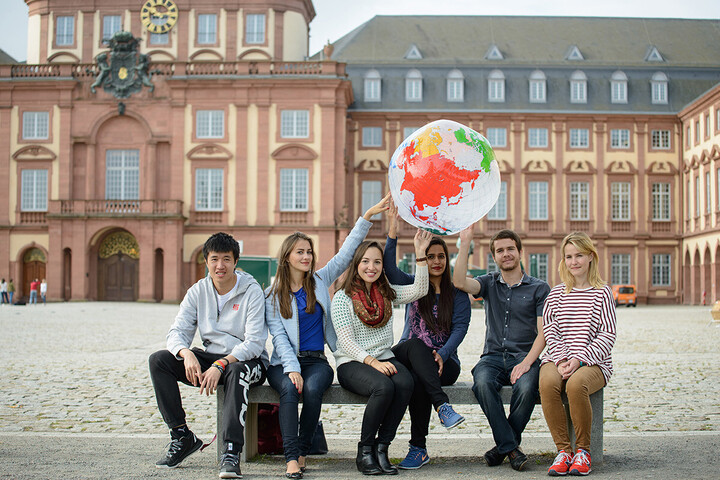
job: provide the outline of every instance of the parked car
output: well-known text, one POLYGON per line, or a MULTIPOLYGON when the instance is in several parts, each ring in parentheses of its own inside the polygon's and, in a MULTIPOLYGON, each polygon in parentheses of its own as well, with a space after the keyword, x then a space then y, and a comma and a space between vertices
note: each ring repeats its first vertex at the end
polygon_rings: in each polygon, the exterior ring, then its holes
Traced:
POLYGON ((615 304, 616 306, 623 305, 637 307, 637 294, 635 285, 615 285, 612 287, 615 304))

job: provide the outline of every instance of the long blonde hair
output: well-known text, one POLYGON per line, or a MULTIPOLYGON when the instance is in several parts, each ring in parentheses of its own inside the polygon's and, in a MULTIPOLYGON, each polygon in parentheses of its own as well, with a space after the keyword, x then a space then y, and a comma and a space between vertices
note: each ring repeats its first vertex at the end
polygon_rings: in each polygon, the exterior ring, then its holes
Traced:
POLYGON ((601 288, 606 284, 599 275, 599 267, 598 269, 599 258, 597 250, 589 236, 583 232, 572 232, 563 239, 561 247, 561 259, 559 263, 558 270, 561 280, 566 285, 565 292, 569 293, 575 285, 575 278, 568 269, 565 263, 565 249, 568 244, 572 244, 579 252, 592 257, 588 270, 588 281, 593 288, 601 288))
POLYGON ((314 288, 315 286, 315 275, 316 255, 313 242, 311 238, 302 232, 296 232, 286 237, 282 244, 278 256, 278 265, 276 275, 267 297, 273 296, 273 304, 279 305, 280 313, 283 318, 291 318, 292 310, 291 269, 288 258, 299 240, 305 240, 309 242, 312 253, 312 259, 309 271, 305 273, 302 284, 306 294, 306 313, 314 313, 315 309, 316 300, 314 288))

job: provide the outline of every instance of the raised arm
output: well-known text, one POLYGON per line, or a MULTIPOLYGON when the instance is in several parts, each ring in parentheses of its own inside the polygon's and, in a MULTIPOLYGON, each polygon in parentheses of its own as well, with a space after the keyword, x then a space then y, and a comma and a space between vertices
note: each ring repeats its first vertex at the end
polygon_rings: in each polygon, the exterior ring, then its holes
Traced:
POLYGON ((429 281, 428 276, 427 262, 425 257, 425 253, 432 238, 432 234, 424 230, 418 229, 414 239, 416 258, 416 273, 413 285, 392 285, 397 295, 394 304, 406 304, 418 299, 427 294, 429 281))
POLYGON ((477 295, 481 289, 481 285, 477 280, 467 277, 467 273, 469 256, 469 250, 473 235, 473 225, 460 232, 460 243, 459 252, 455 263, 452 280, 455 287, 472 295, 477 295))
POLYGON ((387 241, 384 249, 383 260, 383 266, 389 282, 396 285, 408 285, 413 283, 414 277, 402 271, 398 268, 396 263, 397 229, 397 207, 392 203, 387 213, 389 228, 387 241))

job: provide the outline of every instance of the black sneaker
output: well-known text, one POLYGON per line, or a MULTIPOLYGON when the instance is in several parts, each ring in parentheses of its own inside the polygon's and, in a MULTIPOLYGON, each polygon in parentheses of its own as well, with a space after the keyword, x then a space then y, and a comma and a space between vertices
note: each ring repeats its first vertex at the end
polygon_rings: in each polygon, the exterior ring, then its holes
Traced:
POLYGON ((156 467, 161 468, 175 468, 184 460, 202 447, 203 442, 190 431, 189 435, 172 439, 163 458, 156 462, 156 467))
POLYGON ((507 456, 510 462, 512 468, 517 471, 522 471, 524 468, 528 460, 527 456, 521 451, 519 447, 509 452, 507 456))
POLYGON ((498 450, 496 446, 484 453, 484 459, 487 465, 491 467, 498 466, 502 464, 506 456, 505 454, 501 454, 498 450))
POLYGON ((221 458, 219 472, 219 477, 224 479, 229 478, 242 478, 241 470, 239 466, 239 455, 230 453, 224 453, 221 458))

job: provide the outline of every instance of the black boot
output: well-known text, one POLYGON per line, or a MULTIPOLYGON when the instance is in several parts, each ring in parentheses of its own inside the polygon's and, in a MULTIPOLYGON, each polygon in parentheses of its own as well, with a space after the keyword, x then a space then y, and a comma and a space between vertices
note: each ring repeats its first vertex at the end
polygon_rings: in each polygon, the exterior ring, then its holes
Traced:
POLYGON ((356 460, 356 464, 358 471, 365 475, 378 475, 383 473, 377 462, 373 446, 364 446, 358 443, 358 451, 356 460))
POLYGON ((390 462, 388 456, 388 452, 389 444, 384 444, 380 443, 375 446, 376 450, 377 462, 383 474, 394 475, 398 474, 398 468, 390 462))

